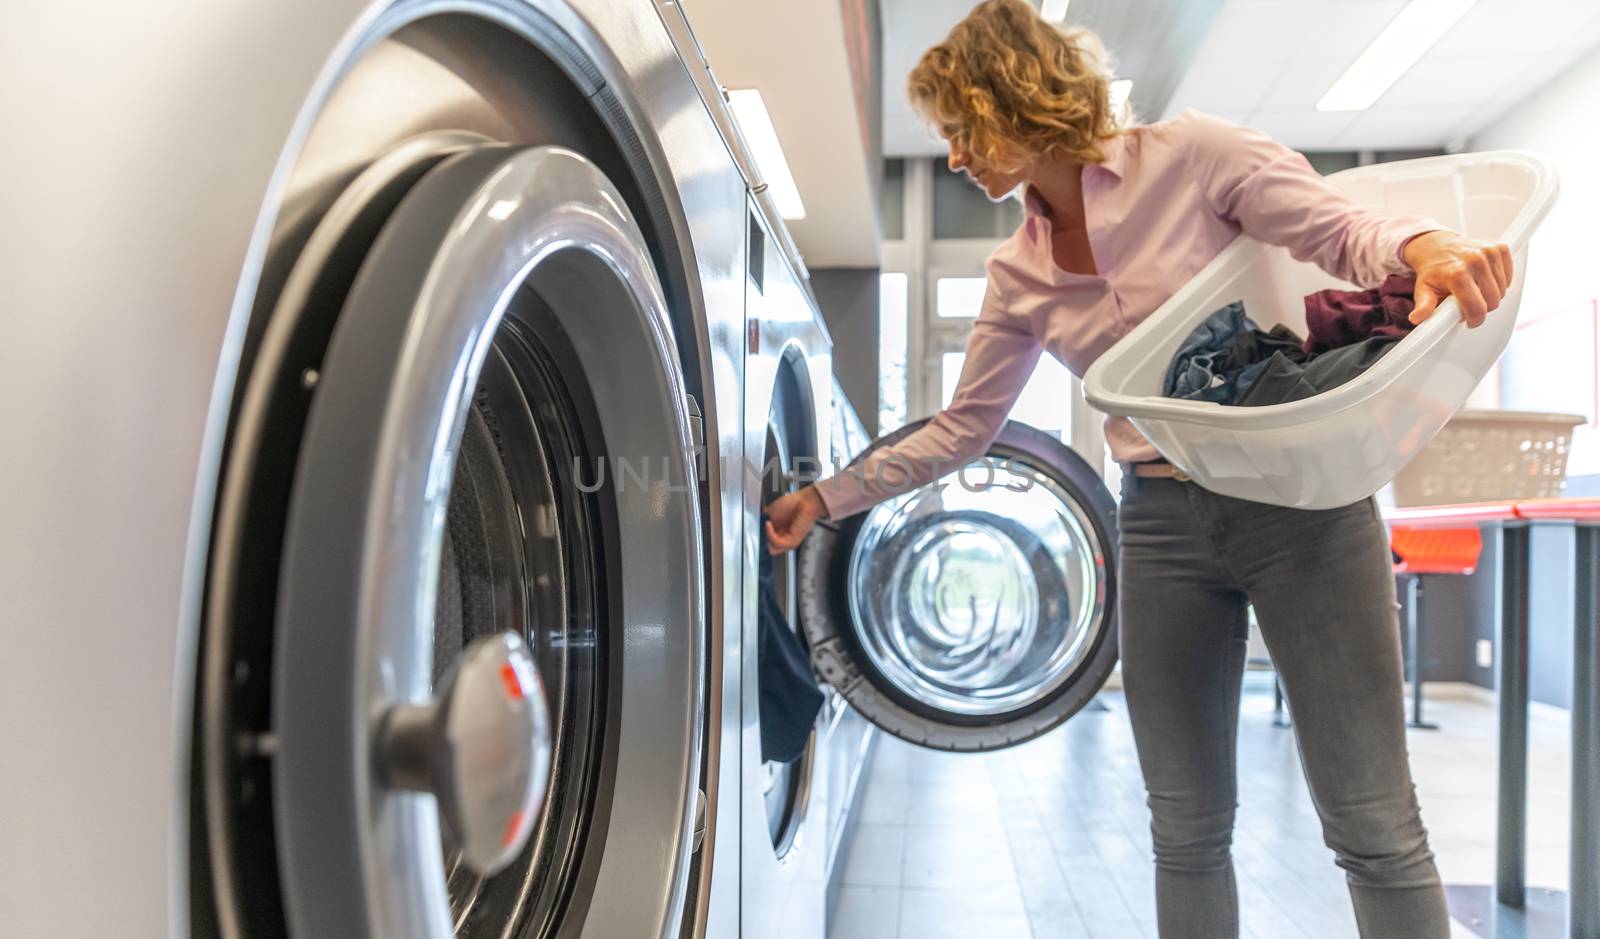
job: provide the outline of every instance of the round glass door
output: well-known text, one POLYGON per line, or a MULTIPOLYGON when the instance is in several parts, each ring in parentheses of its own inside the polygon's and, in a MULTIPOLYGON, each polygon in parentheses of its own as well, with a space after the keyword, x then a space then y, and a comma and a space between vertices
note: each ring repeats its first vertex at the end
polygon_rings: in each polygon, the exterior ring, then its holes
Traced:
POLYGON ((935 487, 928 487, 870 510, 852 552, 849 591, 859 639, 868 659, 896 690, 933 710, 982 718, 1022 710, 1048 697, 1081 664, 1103 624, 1105 554, 1083 509, 1071 496, 1030 465, 987 456, 935 487))
POLYGON ((258 931, 348 937, 662 935, 682 921, 690 889, 700 791, 704 630, 702 518, 694 486, 692 409, 647 245, 616 190, 592 162, 567 149, 493 147, 455 139, 399 149, 360 175, 322 222, 294 266, 247 389, 219 514, 201 717, 208 819, 224 936, 258 931), (650 461, 650 484, 616 475, 650 461))
MULTIPOLYGON (((802 550, 805 624, 822 672, 868 719, 913 742, 948 749, 993 749, 1036 736, 1071 716, 1096 692, 1116 661, 1114 503, 1091 469, 1056 438, 1013 421, 985 456, 934 483, 891 499, 816 535, 802 550)), ((917 423, 879 442, 892 442, 917 429, 917 423)))
POLYGON ((608 645, 597 614, 604 603, 595 567, 604 555, 592 504, 580 496, 568 469, 588 455, 566 390, 551 380, 552 362, 521 320, 503 321, 465 417, 442 532, 433 624, 433 683, 437 688, 446 669, 476 640, 508 631, 525 640, 537 665, 552 718, 551 790, 534 825, 529 846, 506 871, 485 879, 468 864, 451 828, 441 826, 451 917, 456 936, 501 935, 511 924, 531 935, 549 935, 559 926, 564 897, 582 859, 583 841, 593 823, 591 794, 599 783, 600 754, 605 742, 605 676, 602 664, 608 645))

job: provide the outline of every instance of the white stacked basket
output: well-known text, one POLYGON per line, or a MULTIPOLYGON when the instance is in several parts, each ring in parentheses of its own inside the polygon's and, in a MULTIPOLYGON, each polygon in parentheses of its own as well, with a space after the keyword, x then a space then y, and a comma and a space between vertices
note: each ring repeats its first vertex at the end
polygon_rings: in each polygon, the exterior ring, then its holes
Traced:
POLYGON ((1107 414, 1127 416, 1164 456, 1207 489, 1239 498, 1301 508, 1333 508, 1369 497, 1396 478, 1455 413, 1494 364, 1512 335, 1527 270, 1529 237, 1551 208, 1557 192, 1556 174, 1542 158, 1517 150, 1434 157, 1358 168, 1327 178, 1357 202, 1386 214, 1427 216, 1472 238, 1508 244, 1514 257, 1515 277, 1499 308, 1480 329, 1466 329, 1452 300, 1363 374, 1339 387, 1303 400, 1263 407, 1234 407, 1163 397, 1163 385, 1170 361, 1182 341, 1216 309, 1239 299, 1262 329, 1281 324, 1305 335, 1303 296, 1321 289, 1353 287, 1275 247, 1241 235, 1131 333, 1098 360, 1085 376, 1084 391, 1091 404, 1107 414))
POLYGON ((1529 412, 1499 411, 1463 411, 1455 415, 1394 481, 1393 497, 1395 506, 1406 507, 1559 497, 1563 492, 1573 429, 1588 422, 1583 416, 1529 412))

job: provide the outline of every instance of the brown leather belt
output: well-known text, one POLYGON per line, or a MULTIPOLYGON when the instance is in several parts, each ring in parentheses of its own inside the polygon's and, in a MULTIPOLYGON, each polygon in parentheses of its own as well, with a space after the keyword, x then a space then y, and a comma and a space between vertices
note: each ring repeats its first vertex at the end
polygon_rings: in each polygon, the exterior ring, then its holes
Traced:
POLYGON ((1176 466, 1166 461, 1156 461, 1131 464, 1131 471, 1134 476, 1140 478, 1154 478, 1171 479, 1182 482, 1190 481, 1190 477, 1176 466))

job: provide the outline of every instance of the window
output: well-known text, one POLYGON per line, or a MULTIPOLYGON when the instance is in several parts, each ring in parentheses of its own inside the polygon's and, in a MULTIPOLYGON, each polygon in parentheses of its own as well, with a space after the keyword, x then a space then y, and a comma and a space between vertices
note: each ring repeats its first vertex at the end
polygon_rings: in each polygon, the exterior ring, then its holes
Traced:
POLYGON ((987 277, 943 277, 936 282, 935 293, 936 300, 935 304, 937 316, 948 319, 957 318, 976 318, 979 314, 987 286, 987 277))
POLYGON ((908 287, 909 281, 907 273, 889 272, 880 275, 879 370, 879 412, 877 418, 877 434, 882 435, 903 426, 907 418, 908 287))
POLYGON ((1103 461, 1102 476, 1107 487, 1114 500, 1120 503, 1121 487, 1123 472, 1122 465, 1115 460, 1107 447, 1103 461))
MULTIPOLYGON (((1071 425, 1072 395, 1071 377, 1066 367, 1048 353, 1044 353, 1009 414, 1011 418, 1068 439, 1071 425)), ((965 352, 946 352, 941 357, 941 406, 948 406, 952 399, 965 358, 965 352)))
POLYGON ((889 158, 884 161, 880 200, 880 220, 884 240, 897 241, 905 239, 905 176, 906 162, 904 158, 889 158))

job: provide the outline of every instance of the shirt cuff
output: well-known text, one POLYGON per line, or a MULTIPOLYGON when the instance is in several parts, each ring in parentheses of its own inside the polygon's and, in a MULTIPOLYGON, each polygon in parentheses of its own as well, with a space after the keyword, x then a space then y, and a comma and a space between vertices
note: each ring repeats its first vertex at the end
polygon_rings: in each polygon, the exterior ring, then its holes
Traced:
POLYGON ((1412 269, 1405 259, 1405 251, 1410 242, 1422 235, 1441 230, 1437 225, 1420 229, 1411 233, 1401 240, 1396 252, 1396 256, 1401 266, 1402 272, 1408 272, 1412 269))
POLYGON ((819 481, 814 484, 831 520, 839 520, 855 514, 872 504, 872 500, 866 490, 865 480, 860 474, 847 471, 819 481))

